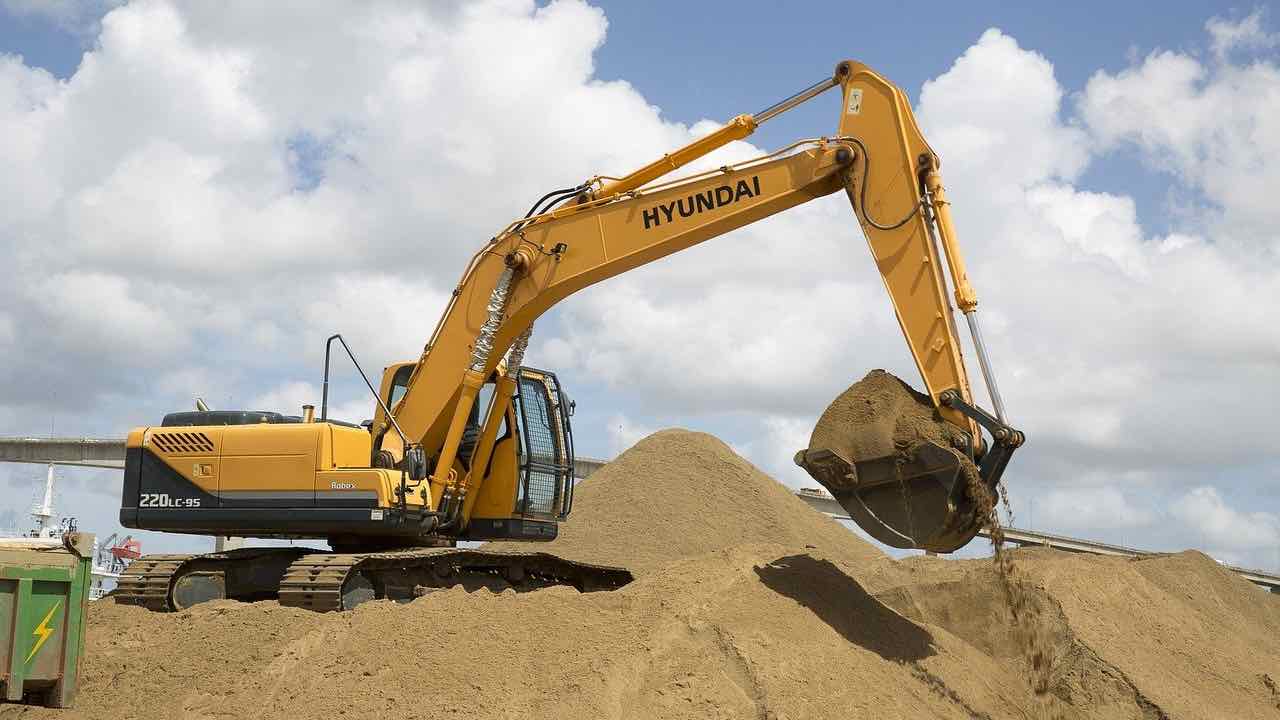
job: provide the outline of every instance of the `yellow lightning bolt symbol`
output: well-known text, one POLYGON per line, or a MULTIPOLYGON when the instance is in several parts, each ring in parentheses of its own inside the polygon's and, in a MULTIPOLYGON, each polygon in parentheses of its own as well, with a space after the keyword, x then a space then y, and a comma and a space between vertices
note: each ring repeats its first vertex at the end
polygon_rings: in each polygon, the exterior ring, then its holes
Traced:
POLYGON ((53 633, 53 629, 49 627, 49 623, 60 604, 59 599, 49 611, 39 625, 34 629, 33 633, 38 639, 24 662, 29 662, 53 633))

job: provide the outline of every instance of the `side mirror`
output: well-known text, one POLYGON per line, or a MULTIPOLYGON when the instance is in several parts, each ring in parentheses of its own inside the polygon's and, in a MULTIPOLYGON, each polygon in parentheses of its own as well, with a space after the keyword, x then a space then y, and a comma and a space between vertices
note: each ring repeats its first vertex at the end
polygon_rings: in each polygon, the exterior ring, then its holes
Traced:
POLYGON ((404 454, 403 467, 409 474, 413 481, 419 481, 425 479, 427 474, 425 453, 420 445, 416 445, 406 449, 404 454))

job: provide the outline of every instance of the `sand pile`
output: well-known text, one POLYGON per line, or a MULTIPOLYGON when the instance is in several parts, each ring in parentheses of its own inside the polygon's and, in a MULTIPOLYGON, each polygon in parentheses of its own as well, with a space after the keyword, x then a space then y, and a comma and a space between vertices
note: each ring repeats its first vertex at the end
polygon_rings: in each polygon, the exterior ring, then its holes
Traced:
MULTIPOLYGON (((1031 589, 1050 629, 1054 662, 1048 673, 1049 689, 1062 716, 1097 718, 1268 718, 1280 716, 1280 695, 1273 689, 1280 674, 1280 652, 1271 641, 1280 627, 1280 599, 1257 588, 1199 552, 1131 559, 1076 555, 1041 549, 1011 550, 1023 582, 1031 589)), ((866 580, 876 598, 911 620, 943 629, 1011 668, 1025 667, 1022 647, 1008 631, 1007 607, 997 591, 999 582, 990 561, 955 562, 931 558, 914 558, 866 580)))
MULTIPOLYGON (((624 565, 639 576, 676 560, 746 543, 770 543, 800 547, 810 546, 822 553, 856 563, 885 559, 882 553, 834 522, 821 517, 787 489, 737 454, 720 440, 708 434, 670 428, 649 436, 592 475, 575 493, 573 513, 561 527, 558 539, 539 548, 573 559, 602 564, 624 565)), ((494 545, 498 547, 529 548, 527 544, 494 545)))
MULTIPOLYGON (((989 561, 891 560, 813 511, 711 436, 667 430, 647 439, 582 485, 573 517, 553 548, 566 555, 634 567, 639 579, 619 591, 585 594, 561 587, 526 593, 446 590, 404 604, 370 602, 351 612, 319 615, 266 603, 214 602, 171 615, 103 602, 91 606, 82 694, 71 712, 0 705, 0 717, 69 718, 295 718, 299 717, 510 718, 879 718, 1037 718, 1042 710, 1026 684, 1023 660, 1009 639, 1003 601, 989 561)), ((1064 660, 1054 668, 1052 691, 1082 718, 1274 718, 1280 657, 1269 647, 1280 625, 1277 602, 1196 554, 1131 561, 1018 551, 1020 567, 1051 613, 1064 660)))

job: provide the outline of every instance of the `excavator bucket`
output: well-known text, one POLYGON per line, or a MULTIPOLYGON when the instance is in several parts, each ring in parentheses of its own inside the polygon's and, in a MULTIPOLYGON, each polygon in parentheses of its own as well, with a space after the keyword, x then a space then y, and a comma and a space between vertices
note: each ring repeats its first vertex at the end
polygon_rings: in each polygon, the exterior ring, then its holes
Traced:
POLYGON ((956 392, 943 392, 939 405, 971 418, 991 435, 990 443, 973 436, 973 430, 946 420, 929 396, 914 390, 906 382, 882 370, 873 370, 835 399, 816 423, 808 448, 797 453, 794 461, 830 492, 857 524, 875 539, 893 547, 951 553, 970 542, 988 518, 978 507, 989 505, 1011 455, 1025 440, 1023 434, 962 400, 956 392))
POLYGON ((936 552, 951 552, 968 543, 980 529, 967 488, 967 481, 960 455, 931 441, 917 443, 905 453, 854 461, 828 448, 801 450, 796 456, 795 461, 829 491, 857 524, 875 539, 892 547, 925 549, 936 552))

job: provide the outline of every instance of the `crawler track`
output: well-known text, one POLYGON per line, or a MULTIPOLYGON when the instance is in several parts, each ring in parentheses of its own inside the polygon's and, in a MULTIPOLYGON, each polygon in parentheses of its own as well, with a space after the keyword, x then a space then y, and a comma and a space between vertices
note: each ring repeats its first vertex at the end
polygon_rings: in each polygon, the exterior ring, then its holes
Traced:
POLYGON ((173 609, 167 605, 172 577, 179 570, 183 563, 196 556, 183 554, 169 554, 144 556, 131 563, 118 580, 117 587, 113 595, 118 603, 140 605, 152 610, 161 611, 173 609))
POLYGON ((280 580, 288 566, 295 561, 317 551, 303 548, 245 548, 218 553, 155 555, 142 557, 132 563, 121 576, 114 595, 120 603, 140 605, 158 611, 175 611, 214 597, 223 597, 248 601, 274 598, 278 592, 280 580))
POLYGON ((348 609, 371 597, 405 600, 437 589, 455 586, 526 590, 553 585, 570 585, 583 592, 618 589, 632 580, 632 574, 625 569, 569 561, 547 553, 514 553, 452 548, 429 548, 375 553, 341 554, 314 554, 301 558, 290 566, 280 584, 279 598, 282 605, 301 607, 322 612, 348 609))
POLYGON ((618 589, 632 580, 632 574, 625 569, 570 561, 542 552, 498 552, 452 548, 424 548, 365 553, 334 553, 296 548, 247 548, 220 553, 156 555, 139 558, 122 575, 114 595, 120 603, 140 605, 156 611, 176 611, 205 600, 223 597, 241 600, 279 599, 281 604, 320 612, 345 610, 371 599, 409 600, 437 589, 452 587, 528 590, 554 585, 570 585, 583 592, 618 589))

